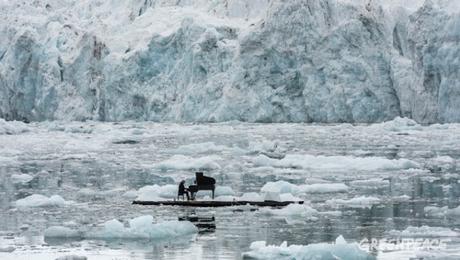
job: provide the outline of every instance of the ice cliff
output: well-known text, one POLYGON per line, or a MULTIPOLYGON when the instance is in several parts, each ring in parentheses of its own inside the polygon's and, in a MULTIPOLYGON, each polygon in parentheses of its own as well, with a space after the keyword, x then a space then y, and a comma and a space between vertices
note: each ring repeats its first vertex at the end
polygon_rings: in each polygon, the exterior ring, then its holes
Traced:
POLYGON ((217 0, 42 0, 18 1, 0 0, 0 118, 22 120, 124 120, 128 119, 163 121, 216 121, 237 120, 255 122, 378 122, 403 116, 425 123, 444 122, 460 122, 460 3, 456 0, 217 0))

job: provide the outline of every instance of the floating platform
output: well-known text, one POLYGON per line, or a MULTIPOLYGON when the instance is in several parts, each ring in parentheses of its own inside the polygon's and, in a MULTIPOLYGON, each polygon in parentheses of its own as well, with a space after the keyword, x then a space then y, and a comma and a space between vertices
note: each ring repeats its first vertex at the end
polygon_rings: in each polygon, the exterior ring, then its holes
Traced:
POLYGON ((141 205, 164 206, 173 206, 196 207, 220 207, 241 206, 248 205, 262 207, 282 207, 286 206, 290 204, 303 204, 303 201, 285 201, 281 202, 275 201, 133 201, 133 204, 141 205))

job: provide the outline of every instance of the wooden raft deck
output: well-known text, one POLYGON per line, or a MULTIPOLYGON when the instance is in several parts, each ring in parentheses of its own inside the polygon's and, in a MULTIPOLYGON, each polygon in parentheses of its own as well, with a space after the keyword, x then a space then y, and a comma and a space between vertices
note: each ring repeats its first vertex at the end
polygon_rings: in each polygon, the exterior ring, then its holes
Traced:
POLYGON ((248 205, 262 207, 282 207, 286 206, 290 204, 303 204, 303 201, 286 201, 282 202, 272 201, 133 201, 133 204, 141 205, 164 206, 173 206, 196 207, 220 207, 239 206, 248 205))

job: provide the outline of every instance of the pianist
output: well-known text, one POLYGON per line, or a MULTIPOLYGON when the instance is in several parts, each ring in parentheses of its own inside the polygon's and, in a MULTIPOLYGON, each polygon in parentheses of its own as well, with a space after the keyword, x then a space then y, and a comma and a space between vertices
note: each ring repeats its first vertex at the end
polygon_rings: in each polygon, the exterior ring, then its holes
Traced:
POLYGON ((186 195, 188 201, 189 199, 190 201, 189 191, 185 186, 185 180, 182 180, 179 185, 178 190, 178 200, 181 195, 184 200, 184 195, 186 195))

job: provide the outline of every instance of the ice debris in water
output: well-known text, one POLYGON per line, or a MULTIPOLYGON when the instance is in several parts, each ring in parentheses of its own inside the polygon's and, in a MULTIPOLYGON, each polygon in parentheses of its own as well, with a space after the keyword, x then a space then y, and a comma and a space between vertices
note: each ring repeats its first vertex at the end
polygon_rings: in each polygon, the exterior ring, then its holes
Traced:
POLYGON ((154 165, 154 167, 163 170, 209 170, 220 169, 221 167, 216 161, 220 160, 221 158, 217 156, 207 156, 196 158, 180 155, 174 155, 169 159, 158 163, 154 165))
POLYGON ((353 208, 362 208, 369 207, 369 209, 372 205, 380 203, 382 201, 379 199, 374 197, 360 196, 361 197, 356 197, 348 200, 340 199, 331 199, 326 201, 326 204, 336 207, 339 206, 345 206, 353 208))
POLYGON ((411 119, 407 118, 396 117, 396 118, 390 121, 385 122, 378 124, 373 125, 372 127, 380 128, 380 127, 386 130, 391 131, 399 132, 402 131, 417 130, 421 130, 422 128, 417 122, 411 119))
POLYGON ((254 166, 268 166, 282 168, 298 168, 307 169, 330 170, 337 170, 341 171, 354 170, 372 171, 373 170, 392 170, 416 168, 420 167, 418 163, 407 159, 388 159, 381 157, 366 157, 344 156, 325 156, 319 155, 319 156, 304 154, 288 154, 282 160, 272 159, 264 155, 260 155, 253 160, 254 166))
POLYGON ((16 207, 22 208, 35 207, 49 207, 56 206, 54 207, 64 206, 70 203, 70 202, 64 200, 61 196, 57 195, 54 195, 50 197, 47 197, 43 195, 38 194, 34 194, 29 196, 22 199, 20 199, 15 202, 16 207))
POLYGON ((450 209, 446 206, 442 207, 430 206, 426 206, 424 209, 424 211, 427 216, 434 217, 444 217, 455 218, 459 216, 460 216, 460 206, 450 209))
POLYGON ((306 218, 311 220, 315 220, 317 219, 316 215, 318 215, 318 211, 305 204, 291 204, 287 206, 280 209, 263 208, 259 209, 259 213, 277 216, 289 217, 294 218, 306 218))
POLYGON ((238 154, 243 154, 247 151, 243 149, 238 147, 230 147, 223 145, 216 145, 215 143, 211 142, 206 142, 204 143, 197 143, 179 146, 178 148, 172 150, 172 152, 182 154, 198 154, 217 153, 227 151, 238 154))
POLYGON ((268 182, 261 188, 261 192, 265 193, 270 192, 274 192, 282 194, 287 193, 295 194, 304 193, 328 193, 345 192, 348 190, 348 186, 342 183, 325 183, 309 184, 297 185, 284 181, 278 181, 274 182, 268 182))
POLYGON ((264 198, 258 193, 254 192, 250 192, 248 193, 244 193, 240 198, 241 201, 264 201, 264 198))
POLYGON ((76 230, 74 230, 70 228, 62 226, 51 226, 45 230, 44 236, 47 237, 67 238, 78 238, 82 237, 82 233, 76 230))
POLYGON ((267 246, 265 241, 261 241, 253 242, 250 247, 251 251, 243 254, 243 258, 254 259, 274 259, 278 260, 297 259, 331 259, 354 260, 366 260, 375 259, 375 258, 359 248, 358 243, 347 243, 343 237, 339 236, 336 240, 335 244, 321 243, 306 245, 293 245, 287 246, 287 243, 285 242, 279 246, 267 246))
POLYGON ((149 215, 145 215, 129 220, 129 226, 127 227, 121 222, 115 219, 105 222, 102 227, 93 230, 85 231, 79 231, 68 228, 67 227, 57 226, 50 227, 45 230, 45 237, 52 238, 74 238, 97 239, 168 239, 177 237, 181 237, 194 234, 198 232, 198 228, 188 221, 167 221, 155 224, 153 222, 153 217, 149 215))
POLYGON ((0 118, 0 134, 4 134, 13 135, 22 133, 30 131, 30 130, 25 123, 17 121, 6 121, 2 118, 0 118))
POLYGON ((28 174, 13 174, 11 177, 12 182, 16 184, 21 183, 26 183, 30 182, 33 178, 34 177, 28 174))
POLYGON ((389 231, 389 234, 393 236, 402 237, 418 237, 416 238, 423 237, 455 237, 460 236, 460 233, 445 227, 436 227, 424 226, 418 227, 410 226, 405 229, 406 230, 401 231, 395 230, 389 231))

